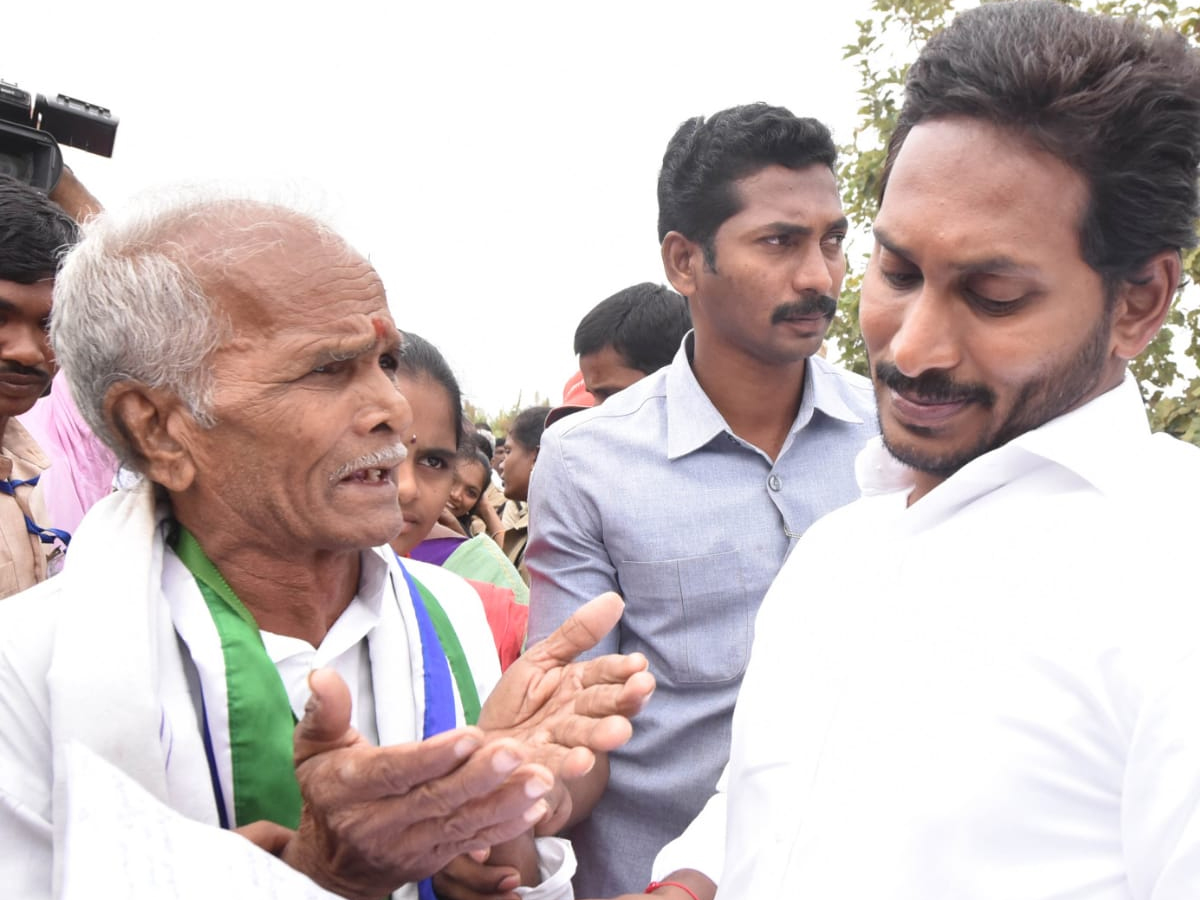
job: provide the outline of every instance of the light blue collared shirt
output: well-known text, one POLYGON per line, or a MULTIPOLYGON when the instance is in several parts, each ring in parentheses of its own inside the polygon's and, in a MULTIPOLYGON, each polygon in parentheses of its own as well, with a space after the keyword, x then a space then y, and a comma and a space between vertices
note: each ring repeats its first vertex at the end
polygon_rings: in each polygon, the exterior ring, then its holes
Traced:
POLYGON ((622 623, 595 652, 644 652, 659 683, 653 700, 637 720, 632 742, 612 756, 609 787, 593 815, 573 833, 580 861, 577 896, 608 896, 644 890, 655 852, 684 829, 712 793, 729 751, 731 713, 750 650, 754 618, 766 590, 797 538, 820 516, 857 498, 854 456, 877 431, 874 397, 868 381, 815 358, 809 360, 801 406, 777 460, 734 434, 696 380, 688 359, 689 336, 672 363, 592 409, 569 416, 546 431, 533 472, 527 565, 531 575, 530 642, 546 635, 582 603, 607 590, 619 591, 627 603, 622 623))

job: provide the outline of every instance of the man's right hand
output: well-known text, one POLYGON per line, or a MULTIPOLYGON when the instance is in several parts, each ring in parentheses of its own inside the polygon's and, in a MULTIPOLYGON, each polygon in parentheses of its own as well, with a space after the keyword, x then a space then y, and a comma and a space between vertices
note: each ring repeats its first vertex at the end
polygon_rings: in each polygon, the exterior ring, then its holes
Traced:
POLYGON ((326 889, 355 900, 376 900, 402 885, 430 876, 458 855, 491 847, 528 831, 547 811, 543 798, 555 780, 545 767, 526 762, 525 750, 514 740, 485 741, 479 729, 462 728, 417 743, 375 748, 350 727, 350 694, 339 675, 321 668, 309 676, 312 697, 295 732, 295 764, 303 801, 300 827, 282 849, 279 857, 326 889))

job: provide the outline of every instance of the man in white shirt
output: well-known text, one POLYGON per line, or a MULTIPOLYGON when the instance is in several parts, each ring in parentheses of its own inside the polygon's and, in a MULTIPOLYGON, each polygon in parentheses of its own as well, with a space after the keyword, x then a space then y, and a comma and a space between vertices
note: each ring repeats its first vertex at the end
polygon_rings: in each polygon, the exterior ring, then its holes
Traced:
MULTIPOLYGON (((905 104, 889 147, 871 262, 862 289, 861 323, 871 362, 883 435, 857 461, 864 498, 814 524, 784 566, 760 609, 752 657, 735 712, 725 820, 718 799, 661 858, 656 877, 723 900, 782 897, 954 900, 1179 900, 1200 897, 1200 611, 1194 592, 1164 573, 1191 571, 1200 487, 1200 451, 1148 430, 1139 390, 1125 368, 1158 332, 1180 280, 1181 248, 1193 246, 1200 156, 1200 62, 1181 36, 1040 1, 984 5, 962 15, 927 46, 909 74, 905 104), (724 832, 722 854, 697 850, 724 832)), ((690 892, 671 885, 655 895, 683 900, 690 892)))
MULTIPOLYGON (((349 898, 433 898, 430 876, 457 855, 507 844, 497 855, 520 862, 526 885, 549 882, 531 854, 533 824, 564 817, 563 779, 584 775, 593 751, 610 751, 629 737, 627 720, 654 686, 644 659, 619 657, 572 665, 569 660, 615 623, 621 603, 610 594, 500 677, 482 608, 443 606, 483 694, 495 683, 473 729, 463 728, 462 688, 442 646, 445 620, 384 544, 403 525, 394 470, 414 442, 412 413, 395 379, 401 342, 379 276, 365 259, 317 221, 275 204, 183 193, 147 198, 142 206, 93 220, 57 275, 52 326, 56 348, 87 423, 143 481, 100 501, 82 521, 64 573, 0 605, 0 879, 11 897, 56 897, 71 860, 65 803, 72 794, 70 756, 79 745, 105 760, 164 804, 195 821, 238 831, 326 889, 349 898), (475 666, 479 653, 491 655, 490 673, 475 666)), ((110 895, 124 886, 96 883, 87 889, 110 895)))

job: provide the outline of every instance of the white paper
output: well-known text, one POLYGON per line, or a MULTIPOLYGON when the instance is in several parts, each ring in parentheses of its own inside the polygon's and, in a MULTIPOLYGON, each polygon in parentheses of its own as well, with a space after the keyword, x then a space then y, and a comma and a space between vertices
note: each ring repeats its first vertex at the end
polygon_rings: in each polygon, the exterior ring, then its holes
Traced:
POLYGON ((336 900, 340 899, 237 834, 188 819, 159 801, 120 771, 81 744, 67 746, 67 824, 61 900, 93 900, 97 897, 120 897, 124 900, 234 900, 238 898, 284 898, 288 900, 336 900))

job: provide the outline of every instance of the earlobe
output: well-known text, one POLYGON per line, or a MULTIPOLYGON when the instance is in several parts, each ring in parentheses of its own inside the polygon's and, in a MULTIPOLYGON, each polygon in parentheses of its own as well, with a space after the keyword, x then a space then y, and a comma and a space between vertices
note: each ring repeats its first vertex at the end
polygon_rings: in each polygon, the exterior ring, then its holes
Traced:
POLYGON ((1181 259, 1178 250, 1169 250, 1158 254, 1134 277, 1123 282, 1118 289, 1118 295, 1113 314, 1112 330, 1113 354, 1126 361, 1137 357, 1157 334, 1169 311, 1180 283, 1181 259))
POLYGON ((703 252, 699 246, 678 232, 671 231, 663 239, 660 250, 666 275, 673 288, 684 297, 690 297, 694 294, 696 266, 703 264, 703 252))
POLYGON ((187 439, 189 429, 196 427, 193 417, 174 394, 145 386, 139 382, 127 381, 113 386, 106 395, 104 405, 105 416, 115 434, 123 441, 129 456, 149 479, 175 494, 187 490, 195 478, 196 468, 187 439))

